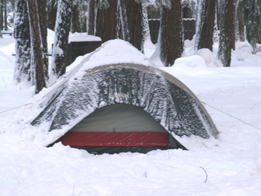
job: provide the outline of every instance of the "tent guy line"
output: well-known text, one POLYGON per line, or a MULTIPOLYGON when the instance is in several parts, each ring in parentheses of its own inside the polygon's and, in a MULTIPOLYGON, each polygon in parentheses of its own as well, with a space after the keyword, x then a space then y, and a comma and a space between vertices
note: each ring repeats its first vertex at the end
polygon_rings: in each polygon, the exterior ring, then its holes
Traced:
POLYGON ((1 111, 0 110, 0 114, 11 111, 17 109, 24 107, 33 103, 27 103, 27 104, 15 107, 7 110, 1 111))
MULTIPOLYGON (((201 103, 210 107, 218 111, 231 117, 232 118, 233 118, 243 123, 256 129, 261 131, 261 128, 259 128, 253 125, 238 118, 219 109, 206 103, 202 101, 201 102, 201 103)), ((4 113, 17 109, 24 107, 33 103, 27 103, 27 104, 15 107, 16 108, 12 108, 4 111, 0 111, 0 114, 4 113)))
POLYGON ((256 129, 261 131, 261 128, 259 128, 251 124, 240 119, 236 117, 221 110, 217 108, 206 103, 202 101, 201 102, 201 103, 210 107, 218 111, 231 117, 232 118, 233 118, 243 123, 256 129))

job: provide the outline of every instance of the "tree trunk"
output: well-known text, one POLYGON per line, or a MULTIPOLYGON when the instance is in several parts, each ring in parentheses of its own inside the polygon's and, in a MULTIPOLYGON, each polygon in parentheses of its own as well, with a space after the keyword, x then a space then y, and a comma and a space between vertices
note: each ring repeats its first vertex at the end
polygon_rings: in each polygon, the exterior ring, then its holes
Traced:
POLYGON ((80 26, 81 32, 87 32, 87 18, 86 14, 88 10, 88 2, 86 1, 84 1, 84 4, 80 4, 79 9, 78 7, 79 13, 80 26))
POLYGON ((72 10, 72 0, 59 0, 58 5, 58 9, 56 22, 55 31, 55 36, 53 48, 53 55, 52 70, 52 74, 57 78, 63 75, 66 71, 67 50, 68 46, 68 38, 70 29, 70 25, 72 10))
POLYGON ((6 32, 8 30, 7 17, 7 0, 4 0, 4 17, 5 25, 4 25, 6 32))
POLYGON ((215 0, 216 8, 216 12, 217 26, 218 31, 220 28, 219 29, 220 23, 220 16, 219 12, 220 14, 219 7, 219 0, 215 0))
POLYGON ((56 15, 57 11, 56 0, 49 0, 47 8, 48 12, 47 10, 48 14, 47 15, 48 20, 47 21, 47 25, 49 29, 53 30, 55 29, 56 15))
POLYGON ((224 67, 229 67, 231 62, 231 50, 233 43, 234 29, 234 25, 233 21, 234 17, 234 13, 233 12, 235 4, 234 3, 232 0, 221 0, 220 3, 220 33, 219 42, 218 57, 221 61, 222 62, 224 67))
POLYGON ((79 5, 78 4, 74 4, 72 10, 72 16, 71 27, 71 31, 72 33, 79 32, 81 31, 80 27, 79 12, 79 7, 78 9, 79 5))
POLYGON ((29 22, 29 18, 27 9, 26 0, 18 0, 16 4, 16 12, 15 10, 16 15, 15 22, 14 37, 16 40, 15 48, 16 50, 16 59, 14 75, 14 80, 19 83, 20 82, 30 82, 32 78, 31 77, 31 46, 30 35, 29 22))
POLYGON ((41 48, 41 42, 40 31, 38 14, 37 3, 35 0, 27 0, 27 4, 29 16, 29 20, 31 39, 31 53, 32 51, 31 58, 31 64, 33 71, 32 70, 33 76, 33 83, 36 87, 35 92, 37 93, 41 91, 46 85, 45 82, 44 71, 44 67, 43 54, 41 48))
POLYGON ((47 81, 49 76, 48 71, 48 54, 47 37, 47 22, 46 18, 47 14, 46 7, 47 9, 47 0, 37 0, 38 10, 39 14, 39 18, 40 30, 41 34, 42 48, 44 64, 44 70, 45 80, 47 81))
POLYGON ((95 8, 96 8, 95 4, 95 0, 91 0, 87 1, 89 2, 88 14, 87 23, 87 34, 90 35, 95 35, 95 25, 96 27, 95 22, 96 22, 95 19, 96 18, 95 15, 95 8))
POLYGON ((233 8, 233 27, 234 29, 232 37, 232 42, 231 47, 234 51, 235 49, 236 45, 235 47, 236 37, 236 1, 238 0, 233 0, 234 3, 233 8))
POLYGON ((161 24, 159 38, 160 36, 160 58, 165 67, 173 66, 175 59, 181 57, 183 50, 183 30, 181 12, 181 5, 180 0, 171 0, 172 5, 170 9, 164 6, 161 6, 161 24))
MULTIPOLYGON (((121 24, 122 36, 123 40, 128 41, 130 41, 130 35, 128 23, 128 18, 126 8, 126 1, 124 0, 118 0, 120 16, 121 24)), ((127 0, 129 1, 131 0, 127 0)))
POLYGON ((117 37, 117 1, 113 0, 108 0, 109 5, 110 4, 109 8, 105 9, 98 9, 97 18, 97 24, 96 35, 101 38, 103 42, 105 42, 112 39, 116 39, 117 37))
POLYGON ((238 26, 239 40, 243 42, 245 41, 244 25, 243 22, 242 15, 238 20, 238 26))
POLYGON ((200 6, 200 11, 198 21, 196 38, 195 45, 195 49, 198 50, 202 48, 207 48, 211 50, 212 51, 213 40, 213 36, 215 21, 215 1, 211 0, 201 0, 200 6))
POLYGON ((128 0, 127 2, 126 0, 126 5, 127 21, 129 33, 129 42, 139 50, 141 51, 142 47, 142 43, 143 39, 142 34, 143 36, 142 19, 142 3, 138 3, 134 0, 128 0))
POLYGON ((0 25, 1 37, 2 37, 3 23, 3 0, 1 0, 0 3, 0 25))
POLYGON ((151 40, 150 31, 149 25, 148 14, 146 2, 145 4, 143 1, 142 6, 142 30, 143 28, 142 37, 142 52, 144 52, 144 46, 146 41, 147 41, 151 44, 152 44, 151 40))

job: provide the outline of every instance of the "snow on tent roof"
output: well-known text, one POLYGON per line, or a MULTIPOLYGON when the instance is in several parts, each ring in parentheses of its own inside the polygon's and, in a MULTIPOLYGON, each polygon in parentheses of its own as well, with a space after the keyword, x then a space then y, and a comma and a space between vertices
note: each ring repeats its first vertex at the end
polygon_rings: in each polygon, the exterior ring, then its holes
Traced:
POLYGON ((78 33, 70 33, 69 38, 69 43, 72 42, 83 42, 98 41, 102 41, 100 37, 95 36, 91 35, 87 35, 87 33, 80 33, 76 32, 78 33))
POLYGON ((107 42, 87 57, 84 58, 81 63, 64 76, 57 81, 50 89, 45 102, 43 103, 38 115, 31 123, 34 126, 40 127, 47 132, 57 132, 58 134, 53 138, 49 139, 49 144, 53 142, 67 132, 77 124, 96 110, 105 106, 116 104, 128 104, 141 108, 149 114, 166 129, 166 131, 174 136, 187 136, 196 135, 206 139, 211 138, 216 138, 217 132, 214 124, 205 109, 194 94, 182 83, 178 79, 167 73, 154 67, 145 56, 130 44, 121 40, 114 40, 107 42))

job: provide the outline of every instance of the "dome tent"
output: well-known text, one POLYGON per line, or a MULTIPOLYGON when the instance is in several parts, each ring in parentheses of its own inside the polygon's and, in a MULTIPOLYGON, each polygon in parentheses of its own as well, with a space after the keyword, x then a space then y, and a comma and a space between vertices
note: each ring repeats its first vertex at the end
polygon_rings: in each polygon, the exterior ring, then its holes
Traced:
POLYGON ((61 133, 56 139, 64 144, 80 148, 84 148, 91 152, 106 152, 133 151, 146 152, 152 149, 160 148, 161 149, 181 147, 182 145, 176 140, 178 137, 195 135, 207 139, 216 137, 217 133, 215 126, 210 117, 202 105, 193 93, 182 83, 171 75, 154 67, 146 58, 142 53, 128 43, 121 40, 114 40, 105 43, 98 49, 87 57, 76 67, 69 73, 58 81, 56 85, 49 94, 48 100, 43 104, 38 116, 30 123, 34 126, 43 126, 50 132, 63 130, 64 136, 61 133))

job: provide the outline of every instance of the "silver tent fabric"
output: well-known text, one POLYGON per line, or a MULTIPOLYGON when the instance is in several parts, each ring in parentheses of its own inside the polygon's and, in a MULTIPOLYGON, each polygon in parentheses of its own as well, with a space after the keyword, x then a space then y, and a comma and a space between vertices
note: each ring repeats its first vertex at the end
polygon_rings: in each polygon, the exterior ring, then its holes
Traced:
POLYGON ((106 106, 96 110, 96 111, 91 114, 84 119, 69 131, 86 132, 166 132, 164 128, 157 122, 146 112, 140 108, 135 106, 124 104, 116 104, 114 105, 106 106))

